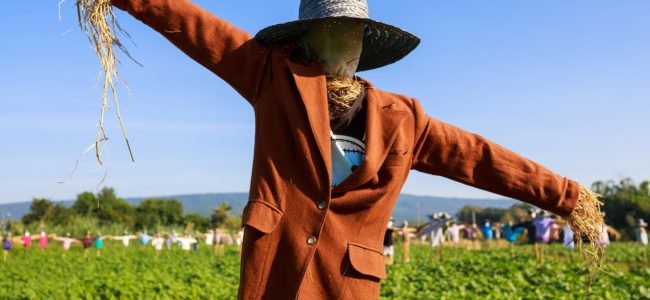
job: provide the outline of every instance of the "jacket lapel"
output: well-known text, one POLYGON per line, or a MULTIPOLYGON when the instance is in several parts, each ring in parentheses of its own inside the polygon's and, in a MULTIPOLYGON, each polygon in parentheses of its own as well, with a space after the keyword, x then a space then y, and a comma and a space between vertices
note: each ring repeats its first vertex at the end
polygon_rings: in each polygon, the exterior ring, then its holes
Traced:
MULTIPOLYGON (((370 83, 366 82, 367 90, 366 102, 367 108, 366 133, 366 154, 362 165, 332 191, 336 193, 341 193, 355 188, 374 179, 379 169, 383 163, 397 134, 397 130, 409 112, 392 109, 393 102, 383 99, 382 94, 373 87, 370 83)), ((327 100, 326 82, 321 70, 322 65, 315 63, 305 66, 288 60, 288 65, 293 75, 298 90, 305 107, 312 133, 315 139, 322 158, 326 166, 327 186, 331 187, 331 142, 327 100)))
MULTIPOLYGON (((326 179, 328 190, 331 185, 331 157, 330 130, 327 101, 326 83, 325 76, 322 75, 322 65, 315 63, 305 66, 288 60, 288 65, 292 73, 296 83, 297 88, 304 103, 312 133, 315 139, 322 158, 325 164, 327 170, 326 179)), ((313 157, 314 160, 318 158, 313 157)))
POLYGON ((397 130, 409 112, 396 110, 392 109, 393 102, 383 100, 380 92, 375 89, 367 82, 368 90, 366 101, 367 109, 366 132, 366 154, 363 163, 347 178, 340 184, 333 189, 333 193, 342 193, 351 190, 372 180, 377 177, 377 173, 384 161, 397 134, 397 130))

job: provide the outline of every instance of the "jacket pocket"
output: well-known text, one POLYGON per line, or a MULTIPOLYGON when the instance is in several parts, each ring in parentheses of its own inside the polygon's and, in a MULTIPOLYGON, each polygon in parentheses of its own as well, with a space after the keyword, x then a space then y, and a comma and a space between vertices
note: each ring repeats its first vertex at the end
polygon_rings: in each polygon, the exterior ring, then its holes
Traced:
POLYGON ((351 265, 357 272, 380 279, 386 278, 386 273, 383 252, 374 248, 360 244, 350 242, 348 245, 348 252, 351 265))
POLYGON ((250 200, 244 209, 242 223, 242 225, 249 226, 263 233, 269 233, 273 232, 279 223, 283 215, 281 211, 268 202, 257 200, 250 200))

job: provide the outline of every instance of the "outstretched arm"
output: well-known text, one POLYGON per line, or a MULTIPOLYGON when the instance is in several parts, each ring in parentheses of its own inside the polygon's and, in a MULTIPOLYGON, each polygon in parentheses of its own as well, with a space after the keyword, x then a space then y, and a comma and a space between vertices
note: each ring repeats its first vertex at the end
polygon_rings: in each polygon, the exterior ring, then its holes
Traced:
POLYGON ((112 4, 120 9, 127 11, 136 18, 160 33, 190 57, 225 80, 254 106, 263 68, 268 56, 268 48, 262 46, 247 33, 235 27, 228 22, 217 17, 188 0, 112 0, 112 4))
POLYGON ((480 136, 427 116, 420 105, 414 100, 416 124, 416 143, 413 154, 413 168, 426 173, 443 176, 462 183, 508 197, 523 201, 564 216, 569 215, 575 207, 579 194, 579 183, 558 175, 544 167, 530 160, 520 156, 480 136))

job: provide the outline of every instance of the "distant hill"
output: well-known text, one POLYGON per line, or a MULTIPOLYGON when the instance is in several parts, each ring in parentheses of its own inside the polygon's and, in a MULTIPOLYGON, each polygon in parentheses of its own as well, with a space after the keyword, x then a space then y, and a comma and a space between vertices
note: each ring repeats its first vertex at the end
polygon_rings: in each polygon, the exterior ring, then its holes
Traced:
MULTIPOLYGON (((454 214, 461 208, 466 205, 472 205, 481 207, 507 208, 518 202, 510 199, 483 199, 451 198, 428 196, 420 196, 408 194, 401 194, 394 209, 393 214, 396 221, 409 220, 425 220, 428 213, 445 211, 454 214)), ((164 196, 157 196, 161 198, 176 199, 182 203, 186 213, 198 213, 205 216, 210 215, 212 209, 223 202, 226 202, 233 207, 232 213, 236 215, 241 214, 248 198, 248 193, 208 193, 204 194, 195 194, 164 196)), ((0 204, 0 216, 5 217, 9 215, 11 219, 19 219, 29 211, 30 202, 20 202, 18 203, 0 204)), ((126 201, 135 205, 139 204, 146 197, 137 197, 133 198, 125 198, 126 201)), ((67 206, 71 206, 74 202, 72 199, 67 201, 58 201, 58 203, 62 203, 67 206)))

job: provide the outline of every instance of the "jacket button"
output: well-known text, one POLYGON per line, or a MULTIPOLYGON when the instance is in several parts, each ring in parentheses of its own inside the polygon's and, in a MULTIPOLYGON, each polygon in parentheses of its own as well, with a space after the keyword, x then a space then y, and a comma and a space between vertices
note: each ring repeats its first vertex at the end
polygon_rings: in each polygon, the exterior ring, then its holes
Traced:
POLYGON ((310 236, 307 240, 307 244, 311 245, 315 244, 317 240, 315 236, 310 236))
POLYGON ((317 206, 319 210, 323 210, 327 205, 328 204, 324 201, 318 201, 317 206))

